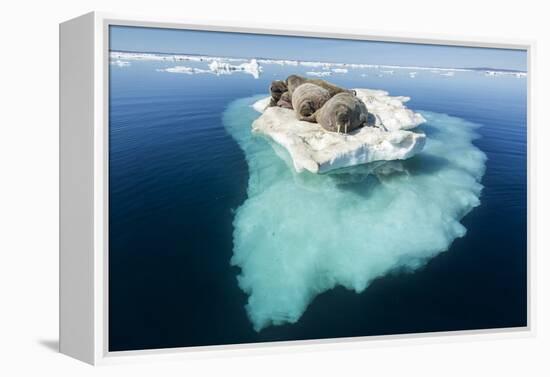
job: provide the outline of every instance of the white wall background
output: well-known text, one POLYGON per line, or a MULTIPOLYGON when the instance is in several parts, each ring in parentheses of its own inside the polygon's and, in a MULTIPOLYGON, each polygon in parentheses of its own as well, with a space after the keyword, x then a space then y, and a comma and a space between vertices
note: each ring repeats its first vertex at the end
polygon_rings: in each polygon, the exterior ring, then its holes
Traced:
POLYGON ((278 0, 249 2, 242 0, 177 1, 163 0, 110 0, 46 1, 19 0, 1 2, 0 93, 2 98, 0 110, 0 250, 2 258, 0 265, 0 376, 55 374, 76 376, 97 375, 250 375, 262 376, 341 375, 466 376, 471 375, 528 376, 549 375, 550 330, 548 324, 549 311, 548 226, 544 213, 548 211, 548 150, 542 142, 549 138, 548 96, 544 91, 549 81, 550 59, 550 14, 542 1, 495 1, 463 0, 451 2, 419 0, 400 0, 371 2, 278 0), (536 227, 532 246, 536 247, 536 297, 537 335, 531 338, 443 343, 432 341, 418 345, 398 345, 379 347, 355 347, 344 350, 328 350, 242 357, 232 357, 139 365, 93 368, 52 351, 57 346, 58 316, 58 23, 92 10, 100 10, 173 17, 265 23, 322 25, 329 28, 345 27, 386 32, 414 32, 486 37, 536 39, 535 112, 537 170, 532 183, 538 194, 532 201, 536 214, 531 218, 536 227))

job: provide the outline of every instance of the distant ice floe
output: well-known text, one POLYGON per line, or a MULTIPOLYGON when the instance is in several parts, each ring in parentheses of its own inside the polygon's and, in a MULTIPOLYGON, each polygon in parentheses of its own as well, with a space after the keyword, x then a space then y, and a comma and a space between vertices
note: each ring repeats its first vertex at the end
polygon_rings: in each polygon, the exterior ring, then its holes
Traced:
POLYGON ((156 70, 160 72, 164 72, 186 74, 192 75, 193 74, 199 74, 203 73, 219 75, 229 75, 238 72, 246 73, 251 75, 256 79, 258 79, 262 70, 256 59, 252 59, 250 62, 237 65, 232 65, 228 63, 215 60, 208 65, 208 69, 203 69, 185 66, 177 66, 168 68, 158 69, 156 70))
POLYGON ((258 79, 262 70, 261 66, 259 64, 256 59, 251 59, 249 62, 238 65, 232 65, 228 63, 217 60, 212 61, 208 66, 211 72, 217 75, 222 75, 231 74, 235 72, 242 72, 247 73, 251 75, 256 79, 258 79))
POLYGON ((126 61, 118 60, 111 60, 110 64, 114 66, 121 67, 126 67, 130 66, 130 62, 126 61))
POLYGON ((343 74, 348 73, 348 69, 344 68, 334 68, 333 67, 332 72, 336 73, 340 73, 343 74))
POLYGON ((209 69, 200 69, 188 70, 180 68, 176 69, 165 69, 163 71, 188 74, 201 73, 213 73, 217 75, 224 75, 242 71, 258 79, 262 71, 261 65, 273 65, 314 68, 305 73, 310 76, 324 77, 329 76, 333 73, 348 74, 350 69, 357 70, 374 70, 374 74, 380 77, 392 75, 398 71, 406 71, 412 79, 416 77, 416 73, 426 71, 442 77, 451 77, 460 72, 478 72, 493 77, 509 77, 526 78, 528 73, 520 71, 496 70, 484 70, 480 68, 455 68, 385 65, 377 64, 304 61, 285 59, 277 59, 259 58, 253 59, 229 57, 220 57, 201 55, 146 53, 111 51, 110 56, 112 66, 127 67, 130 61, 190 62, 199 63, 205 63, 209 65, 209 69))
POLYGON ((209 62, 217 60, 222 60, 232 62, 244 62, 248 60, 244 58, 219 57, 200 55, 172 54, 146 53, 130 52, 112 51, 110 54, 110 59, 142 61, 174 61, 209 62))
POLYGON ((257 59, 257 61, 261 64, 273 64, 285 66, 284 65, 296 66, 299 64, 298 61, 288 60, 283 60, 265 59, 257 59))
POLYGON ((299 63, 301 66, 313 68, 320 68, 325 70, 329 70, 333 68, 338 68, 343 67, 346 65, 342 63, 318 62, 315 62, 301 61, 299 63))
POLYGON ((502 76, 510 76, 518 78, 523 78, 527 76, 528 75, 524 72, 520 72, 502 71, 485 71, 485 76, 491 76, 495 77, 502 76))
POLYGON ((174 66, 176 67, 172 67, 163 69, 157 69, 158 72, 165 72, 174 73, 189 74, 189 75, 193 74, 202 73, 212 73, 208 70, 206 70, 192 67, 182 66, 174 66))
POLYGON ((329 76, 333 73, 329 71, 309 71, 305 73, 307 74, 306 75, 318 77, 324 77, 329 76))

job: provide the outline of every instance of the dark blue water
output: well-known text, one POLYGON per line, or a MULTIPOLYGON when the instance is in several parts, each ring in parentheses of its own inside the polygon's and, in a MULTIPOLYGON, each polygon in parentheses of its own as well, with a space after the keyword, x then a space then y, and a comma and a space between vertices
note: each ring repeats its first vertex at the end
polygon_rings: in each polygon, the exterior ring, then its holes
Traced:
POLYGON ((234 211, 246 198, 248 172, 243 153, 222 125, 222 112, 232 100, 266 92, 270 81, 304 69, 266 65, 260 79, 241 73, 225 76, 172 74, 155 70, 174 65, 163 62, 132 62, 130 67, 111 67, 110 76, 109 347, 111 351, 256 342, 525 326, 527 321, 527 239, 526 80, 512 77, 486 77, 479 73, 459 73, 454 77, 444 77, 428 72, 420 72, 414 80, 402 72, 380 78, 371 71, 355 71, 330 77, 330 81, 349 87, 367 87, 387 90, 393 95, 411 96, 408 107, 453 115, 482 125, 476 145, 488 155, 481 204, 462 220, 468 232, 465 237, 455 240, 448 252, 440 254, 414 273, 395 273, 376 280, 360 295, 340 287, 318 296, 296 324, 269 327, 258 333, 254 331, 245 311, 247 297, 237 285, 238 268, 230 266, 234 211))

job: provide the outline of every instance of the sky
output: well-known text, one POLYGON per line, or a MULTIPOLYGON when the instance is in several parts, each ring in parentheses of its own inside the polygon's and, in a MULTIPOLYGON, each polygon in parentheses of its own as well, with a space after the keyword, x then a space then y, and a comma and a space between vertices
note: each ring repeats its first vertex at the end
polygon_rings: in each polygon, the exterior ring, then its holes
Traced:
POLYGON ((110 26, 110 49, 128 51, 191 54, 197 54, 224 57, 264 58, 332 62, 431 67, 477 68, 509 69, 527 71, 527 54, 525 50, 462 47, 452 46, 334 39, 220 32, 120 26, 110 26))

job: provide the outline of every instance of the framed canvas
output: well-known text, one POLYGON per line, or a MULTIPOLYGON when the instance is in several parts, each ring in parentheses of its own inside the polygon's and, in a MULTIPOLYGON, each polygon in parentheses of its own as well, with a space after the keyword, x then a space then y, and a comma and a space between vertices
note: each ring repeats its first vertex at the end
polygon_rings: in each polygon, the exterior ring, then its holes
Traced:
POLYGON ((529 139, 533 137, 530 98, 532 77, 532 42, 429 37, 348 30, 327 31, 313 28, 201 23, 91 13, 60 24, 60 351, 91 364, 147 358, 174 357, 318 347, 366 346, 386 342, 417 342, 441 339, 524 336, 532 334, 529 228, 529 139))

